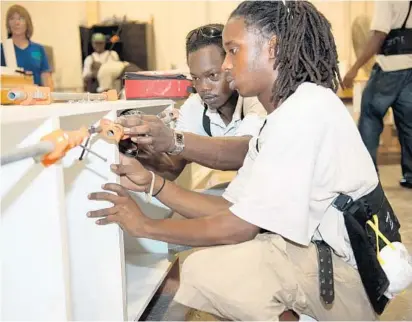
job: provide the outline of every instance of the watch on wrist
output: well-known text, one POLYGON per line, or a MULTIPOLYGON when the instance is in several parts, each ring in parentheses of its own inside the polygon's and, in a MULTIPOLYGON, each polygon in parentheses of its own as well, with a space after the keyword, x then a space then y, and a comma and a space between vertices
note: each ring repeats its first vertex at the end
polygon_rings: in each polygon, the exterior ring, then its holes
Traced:
POLYGON ((184 141, 184 137, 183 132, 179 131, 174 131, 174 145, 173 149, 168 152, 168 154, 175 155, 176 155, 180 154, 183 150, 185 146, 184 141))

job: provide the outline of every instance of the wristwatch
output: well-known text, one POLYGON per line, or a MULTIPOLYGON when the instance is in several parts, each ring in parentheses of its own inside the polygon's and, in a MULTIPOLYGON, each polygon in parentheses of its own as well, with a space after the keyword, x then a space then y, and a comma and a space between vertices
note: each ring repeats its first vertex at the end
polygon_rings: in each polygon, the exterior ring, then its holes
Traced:
POLYGON ((183 132, 179 131, 174 131, 174 147, 167 153, 171 155, 176 155, 180 154, 183 150, 185 146, 184 141, 184 137, 183 132))

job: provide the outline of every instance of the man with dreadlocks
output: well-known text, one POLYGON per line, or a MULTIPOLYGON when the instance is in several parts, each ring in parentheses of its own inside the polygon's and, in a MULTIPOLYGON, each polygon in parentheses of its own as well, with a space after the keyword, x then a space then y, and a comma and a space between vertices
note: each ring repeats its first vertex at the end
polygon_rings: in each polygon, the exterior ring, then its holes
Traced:
MULTIPOLYGON (((322 320, 374 320, 376 316, 363 286, 357 266, 358 262, 345 228, 347 219, 342 212, 341 199, 347 200, 343 205, 352 207, 350 200, 368 196, 380 186, 373 162, 348 111, 335 93, 339 82, 337 51, 329 22, 311 3, 304 1, 283 2, 279 1, 244 1, 233 11, 224 29, 223 40, 226 56, 222 67, 230 74, 230 86, 245 97, 257 96, 269 115, 258 137, 252 139, 242 168, 221 197, 204 195, 188 191, 158 177, 154 181, 154 190, 161 201, 190 220, 153 220, 145 216, 123 187, 115 184, 106 184, 103 189, 117 193, 97 192, 88 196, 92 200, 105 200, 114 203, 113 207, 90 212, 89 217, 100 217, 96 224, 103 225, 115 222, 131 235, 191 246, 215 246, 194 253, 187 258, 183 266, 180 287, 174 299, 176 304, 194 308, 231 320, 296 320, 303 314, 322 320)), ((132 181, 137 191, 148 191, 152 181, 151 174, 133 159, 128 166, 114 165, 112 171, 132 181)), ((366 272, 368 276, 375 276, 373 265, 366 272)), ((393 220, 390 225, 398 228, 397 222, 393 220)))

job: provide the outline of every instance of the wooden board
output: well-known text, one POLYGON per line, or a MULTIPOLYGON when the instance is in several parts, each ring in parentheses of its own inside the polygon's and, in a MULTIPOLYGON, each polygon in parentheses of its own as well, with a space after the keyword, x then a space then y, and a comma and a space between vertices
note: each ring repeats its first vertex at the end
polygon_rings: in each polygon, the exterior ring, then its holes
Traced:
MULTIPOLYGON (((8 164, 0 167, 1 193, 1 227, 0 235, 2 247, 1 255, 2 267, 0 286, 1 301, 0 320, 78 321, 114 321, 127 320, 129 298, 133 305, 129 311, 136 316, 141 313, 164 279, 170 264, 167 259, 167 244, 146 239, 143 249, 135 249, 136 255, 131 268, 126 268, 123 233, 117 225, 97 226, 92 219, 86 217, 87 211, 111 205, 103 202, 93 202, 87 199, 89 192, 100 191, 103 183, 116 182, 118 178, 110 170, 109 164, 117 162, 117 146, 95 136, 92 140, 92 150, 108 159, 107 163, 91 154, 86 153, 84 160, 79 162, 80 148, 72 149, 61 162, 46 168, 30 159, 8 164), (128 289, 136 292, 128 297, 128 289)), ((1 153, 11 152, 17 147, 37 143, 42 136, 58 128, 73 130, 83 125, 88 126, 104 117, 114 119, 120 109, 138 108, 149 114, 155 114, 174 102, 169 100, 154 101, 123 101, 94 103, 54 104, 46 106, 26 106, 0 107, 1 153)), ((167 214, 169 210, 154 199, 148 210, 150 215, 156 217, 167 214)))
MULTIPOLYGON (((2 264, 1 273, 1 312, 0 321, 37 319, 54 321, 71 320, 69 271, 67 266, 68 258, 67 240, 64 233, 66 227, 64 206, 63 173, 61 166, 46 168, 30 159, 0 167, 1 215, 1 230, 0 235, 2 248, 1 255, 2 264)), ((40 137, 59 127, 58 118, 48 118, 22 123, 1 126, 1 153, 11 152, 17 145, 23 147, 38 142, 40 137)))

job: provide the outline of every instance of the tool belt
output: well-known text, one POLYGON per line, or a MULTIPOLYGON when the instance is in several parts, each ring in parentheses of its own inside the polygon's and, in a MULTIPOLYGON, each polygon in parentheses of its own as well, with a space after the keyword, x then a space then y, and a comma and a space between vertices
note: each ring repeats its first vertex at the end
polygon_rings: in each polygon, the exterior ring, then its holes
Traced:
MULTIPOLYGON (((343 213, 345 224, 362 283, 368 296, 370 302, 377 314, 382 314, 389 300, 384 294, 389 286, 389 281, 379 262, 379 250, 386 246, 387 242, 401 242, 401 237, 399 233, 400 224, 380 184, 369 194, 355 201, 348 195, 340 194, 334 201, 332 205, 343 213), (386 241, 376 237, 379 231, 386 241)), ((334 287, 333 274, 332 251, 330 247, 323 241, 314 241, 318 251, 320 296, 326 304, 331 304, 334 299, 334 287)))
POLYGON ((391 30, 386 37, 382 46, 380 50, 379 54, 387 56, 394 55, 412 54, 412 28, 406 28, 406 23, 409 17, 411 10, 412 4, 412 0, 409 3, 409 9, 403 24, 401 28, 391 30))

